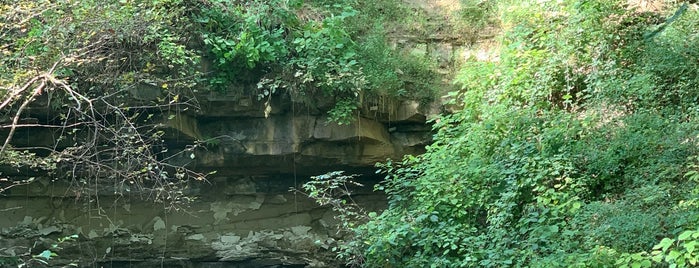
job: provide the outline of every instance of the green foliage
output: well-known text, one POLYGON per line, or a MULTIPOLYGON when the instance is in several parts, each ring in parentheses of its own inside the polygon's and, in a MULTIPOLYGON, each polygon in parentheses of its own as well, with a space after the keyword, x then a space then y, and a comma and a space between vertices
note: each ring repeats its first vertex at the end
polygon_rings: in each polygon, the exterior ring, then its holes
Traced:
POLYGON ((608 46, 607 49, 611 50, 608 58, 600 58, 597 64, 600 68, 599 73, 591 76, 596 93, 595 97, 602 97, 609 101, 617 101, 617 104, 631 108, 642 107, 651 107, 655 109, 670 106, 692 107, 697 97, 694 90, 696 86, 696 63, 692 59, 697 57, 696 51, 692 48, 697 46, 697 36, 691 33, 697 26, 697 14, 693 11, 683 13, 669 24, 662 24, 663 30, 650 39, 641 38, 655 27, 640 28, 640 25, 645 25, 662 22, 657 16, 647 15, 631 18, 625 18, 622 25, 627 29, 619 29, 620 37, 632 38, 627 46, 608 46), (599 88, 608 89, 603 91, 599 88))
MULTIPOLYGON (((11 127, 10 134, 3 137, 4 144, 0 150, 0 163, 33 174, 44 174, 56 180, 69 180, 76 193, 89 198, 98 193, 95 189, 101 185, 122 185, 114 192, 120 194, 129 192, 152 193, 145 196, 175 205, 185 203, 182 188, 193 173, 181 166, 165 164, 162 160, 166 150, 162 140, 163 132, 152 118, 154 109, 190 109, 183 99, 189 99, 202 77, 199 68, 201 56, 192 44, 188 2, 175 0, 141 1, 117 1, 85 0, 81 1, 17 1, 12 5, 0 3, 0 69, 0 91, 4 96, 1 113, 5 128, 11 127), (38 117, 26 108, 39 98, 51 112, 40 116, 38 125, 55 130, 56 144, 26 148, 12 146, 12 135, 20 118, 38 117), (152 97, 136 100, 132 96, 152 93, 152 97)), ((0 182, 0 191, 33 181, 32 177, 28 180, 4 180, 0 182)))
MULTIPOLYGON (((216 71, 209 76, 209 82, 217 89, 227 91, 246 83, 257 83, 258 99, 268 99, 277 94, 290 94, 293 98, 311 105, 318 99, 330 99, 334 104, 329 110, 330 119, 339 123, 346 123, 354 119, 353 111, 362 104, 363 96, 368 95, 398 97, 419 97, 425 99, 432 97, 428 84, 432 76, 431 67, 413 62, 388 46, 382 27, 382 16, 376 4, 351 1, 310 1, 306 3, 299 1, 250 1, 218 0, 202 7, 195 19, 203 33, 203 41, 209 50, 216 71), (421 78, 415 85, 402 81, 409 77, 421 78), (372 29, 362 25, 371 20, 372 29)), ((397 1, 384 1, 383 6, 397 5, 397 1)))
POLYGON ((359 115, 355 111, 357 108, 356 101, 350 98, 351 99, 345 99, 341 100, 336 103, 334 108, 328 112, 328 117, 331 122, 335 122, 340 125, 347 124, 351 123, 354 118, 351 116, 354 114, 359 115))
POLYGON ((280 0, 270 3, 255 1, 248 3, 235 3, 238 1, 212 1, 209 7, 204 7, 196 21, 204 28, 203 40, 205 44, 209 46, 215 58, 214 63, 222 69, 230 69, 230 75, 235 75, 235 70, 243 68, 252 69, 261 64, 268 64, 285 57, 289 52, 284 39, 285 24, 294 24, 294 21, 287 21, 293 16, 287 8, 280 0))
POLYGON ((596 189, 598 193, 613 194, 621 193, 628 187, 638 187, 651 183, 655 184, 662 180, 668 180, 673 181, 680 178, 683 169, 686 165, 686 158, 697 152, 694 144, 682 142, 690 137, 696 136, 698 130, 693 122, 684 121, 679 114, 663 115, 659 112, 645 111, 638 111, 601 127, 593 133, 589 134, 578 146, 579 153, 576 162, 589 173, 595 175, 595 179, 591 182, 590 186, 596 189), (598 148, 590 151, 589 148, 598 148))
POLYGON ((365 222, 376 213, 368 214, 352 199, 352 188, 357 187, 363 187, 363 185, 353 181, 358 175, 346 175, 341 171, 334 171, 328 173, 316 176, 312 176, 310 180, 302 185, 302 191, 295 189, 290 190, 299 192, 316 201, 319 205, 330 207, 336 214, 335 218, 338 222, 337 230, 337 234, 344 236, 345 240, 338 241, 334 240, 322 241, 316 241, 316 243, 327 249, 329 248, 337 254, 337 258, 346 261, 346 265, 354 267, 364 264, 361 252, 356 251, 360 248, 357 240, 352 237, 359 234, 354 231, 358 224, 365 222))
POLYGON ((652 260, 656 262, 665 262, 671 265, 669 267, 683 267, 696 266, 699 261, 699 255, 695 250, 699 242, 699 231, 693 230, 683 231, 676 239, 663 238, 658 244, 653 247, 652 260))
POLYGON ((653 210, 628 204, 628 199, 623 201, 607 202, 596 201, 586 205, 575 217, 570 223, 576 227, 581 234, 587 234, 580 237, 581 241, 588 246, 604 245, 625 252, 632 252, 641 251, 651 247, 656 243, 656 237, 665 235, 664 227, 661 222, 668 210, 667 208, 661 207, 653 210))
POLYGON ((452 13, 451 23, 455 25, 453 32, 470 43, 476 43, 484 31, 487 35, 490 28, 497 28, 499 21, 497 20, 498 0, 460 0, 460 9, 452 13))
POLYGON ((502 48, 498 62, 467 61, 455 80, 463 89, 449 94, 452 105, 461 109, 434 121, 434 142, 423 155, 406 157, 401 163, 388 162, 378 167, 388 176, 379 188, 389 195, 389 208, 357 229, 367 267, 646 267, 657 266, 688 267, 696 262, 694 231, 699 213, 696 203, 695 182, 683 179, 682 174, 694 169, 692 157, 697 156, 696 139, 699 130, 694 96, 699 45, 694 44, 697 10, 693 7, 667 21, 653 38, 646 38, 673 10, 663 13, 637 12, 626 7, 624 1, 599 0, 569 2, 500 1, 502 48))

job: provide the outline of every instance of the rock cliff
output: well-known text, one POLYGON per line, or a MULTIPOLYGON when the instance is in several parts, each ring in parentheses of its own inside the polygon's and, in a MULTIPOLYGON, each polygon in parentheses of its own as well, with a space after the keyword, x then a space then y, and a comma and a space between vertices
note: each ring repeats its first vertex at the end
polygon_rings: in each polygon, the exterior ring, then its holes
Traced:
MULTIPOLYGON (((269 106, 250 98, 216 96, 210 98, 200 97, 200 111, 160 114, 167 144, 173 150, 185 150, 185 145, 197 142, 207 142, 206 146, 172 160, 175 164, 185 164, 196 170, 217 171, 207 182, 191 182, 186 195, 196 199, 182 210, 172 211, 147 201, 137 193, 122 195, 111 192, 117 185, 96 189, 99 193, 95 199, 87 200, 72 193, 69 185, 44 179, 25 186, 15 187, 5 192, 0 200, 0 248, 11 251, 24 246, 34 249, 31 255, 57 244, 61 249, 53 250, 59 254, 50 264, 59 266, 77 261, 81 266, 114 267, 150 267, 162 264, 168 267, 305 267, 324 267, 337 265, 327 247, 337 237, 332 212, 300 194, 288 191, 292 187, 298 187, 311 176, 334 170, 341 170, 364 175, 359 179, 368 186, 356 190, 355 200, 370 210, 381 210, 384 197, 372 191, 374 163, 406 154, 419 154, 430 139, 430 126, 425 123, 427 115, 435 112, 433 108, 408 101, 384 106, 368 105, 352 125, 338 125, 331 122, 321 113, 280 98, 269 106), (77 239, 59 243, 59 238, 77 234, 77 239)), ((30 128, 17 131, 15 144, 36 144, 53 143, 51 130, 30 128)), ((19 255, 23 252, 3 252, 7 255, 19 255)), ((19 171, 16 176, 30 174, 19 171)))

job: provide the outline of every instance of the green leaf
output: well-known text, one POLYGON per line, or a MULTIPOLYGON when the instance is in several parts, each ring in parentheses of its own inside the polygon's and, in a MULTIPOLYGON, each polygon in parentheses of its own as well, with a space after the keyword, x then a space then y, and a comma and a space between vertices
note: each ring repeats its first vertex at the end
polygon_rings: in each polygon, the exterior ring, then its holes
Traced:
POLYGON ((666 260, 676 260, 681 254, 680 252, 676 250, 673 250, 669 252, 666 257, 666 260))
POLYGON ((666 252, 669 247, 674 243, 674 239, 667 238, 663 238, 660 243, 659 243, 652 248, 655 249, 662 249, 662 252, 666 252))
POLYGON ((692 234, 692 238, 699 238, 699 231, 697 231, 692 234))
POLYGON ((691 254, 694 250, 697 244, 697 241, 691 241, 684 244, 685 249, 686 247, 687 252, 691 254))
POLYGON ((36 256, 42 258, 43 258, 47 260, 50 260, 54 253, 49 250, 44 250, 38 255, 36 256))
POLYGON ((654 251, 653 253, 653 257, 651 257, 651 260, 654 262, 658 263, 662 262, 662 261, 664 257, 660 251, 654 251))
POLYGON ((678 236, 678 240, 686 240, 686 239, 691 237, 691 235, 695 232, 693 231, 688 230, 683 232, 678 236))
POLYGON ((550 227, 550 231, 553 233, 558 233, 559 231, 559 227, 556 225, 554 225, 550 227))

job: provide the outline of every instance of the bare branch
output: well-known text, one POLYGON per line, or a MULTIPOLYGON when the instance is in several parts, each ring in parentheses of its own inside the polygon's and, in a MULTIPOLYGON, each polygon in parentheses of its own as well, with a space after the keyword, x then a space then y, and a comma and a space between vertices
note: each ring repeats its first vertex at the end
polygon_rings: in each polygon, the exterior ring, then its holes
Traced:
POLYGON ((24 124, 4 125, 0 126, 0 129, 5 128, 10 128, 14 127, 18 128, 27 127, 48 128, 67 128, 85 125, 85 123, 84 122, 80 122, 78 123, 71 124, 65 125, 56 125, 36 124, 24 124))
POLYGON ((8 93, 10 95, 5 98, 5 99, 0 106, 0 110, 1 110, 10 103, 21 94, 25 91, 32 85, 41 78, 43 78, 41 76, 37 76, 33 78, 28 82, 21 88, 18 90, 8 93))
POLYGON ((46 83, 45 81, 41 81, 43 82, 37 87, 32 95, 25 100, 19 108, 13 119, 12 126, 8 135, 3 145, 0 149, 0 156, 4 152, 7 146, 11 140, 16 130, 16 126, 23 111, 29 103, 31 103, 37 95, 41 93, 41 90, 45 87, 46 83))

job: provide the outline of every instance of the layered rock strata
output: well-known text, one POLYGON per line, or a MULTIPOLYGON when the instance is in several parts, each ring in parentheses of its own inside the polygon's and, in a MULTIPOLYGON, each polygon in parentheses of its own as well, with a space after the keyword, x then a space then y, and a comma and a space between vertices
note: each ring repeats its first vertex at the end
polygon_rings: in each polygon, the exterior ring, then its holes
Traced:
MULTIPOLYGON (((359 180, 368 186, 357 189, 353 198, 369 210, 380 210, 385 202, 384 197, 372 191, 374 164, 388 158, 399 159, 403 154, 420 154, 430 139, 430 127, 424 123, 430 110, 414 102, 406 102, 380 107, 368 105, 353 124, 337 125, 318 112, 291 107, 290 103, 279 102, 269 105, 246 98, 227 99, 223 95, 201 102, 201 111, 188 113, 162 114, 166 142, 173 151, 184 150, 186 145, 195 142, 207 142, 202 148, 173 161, 200 171, 218 171, 206 182, 191 182, 187 195, 196 199, 180 211, 167 210, 163 205, 150 202, 137 193, 115 194, 108 185, 99 189, 96 198, 88 199, 73 195, 68 183, 50 182, 50 178, 39 179, 34 183, 5 191, 0 198, 0 253, 6 256, 21 256, 30 247, 32 256, 48 248, 59 255, 48 263, 59 266, 75 262, 82 266, 113 267, 151 267, 156 264, 171 267, 324 267, 337 265, 328 249, 338 238, 332 211, 316 204, 301 194, 288 191, 292 187, 298 187, 312 176, 335 170, 364 174, 359 180), (60 238, 77 235, 76 239, 58 243, 60 238)), ((21 145, 54 143, 52 132, 44 129, 21 129, 16 134, 15 143, 21 145)), ((19 171, 14 176, 30 176, 19 171)))

